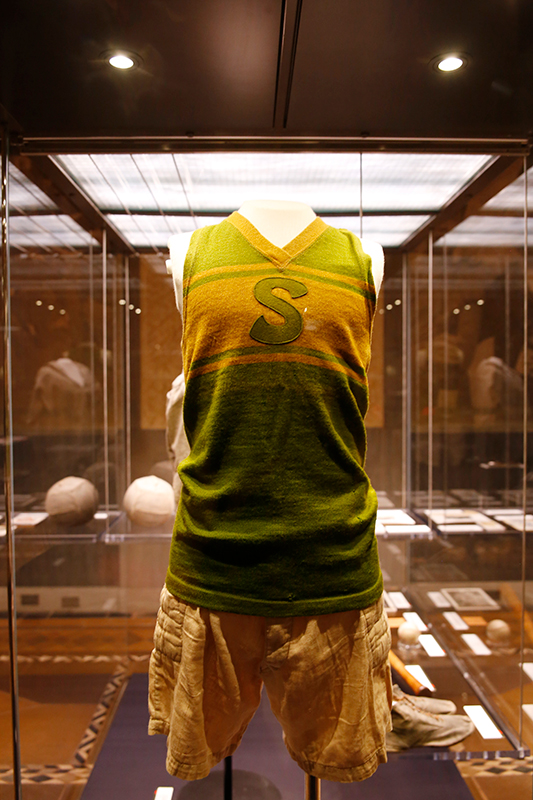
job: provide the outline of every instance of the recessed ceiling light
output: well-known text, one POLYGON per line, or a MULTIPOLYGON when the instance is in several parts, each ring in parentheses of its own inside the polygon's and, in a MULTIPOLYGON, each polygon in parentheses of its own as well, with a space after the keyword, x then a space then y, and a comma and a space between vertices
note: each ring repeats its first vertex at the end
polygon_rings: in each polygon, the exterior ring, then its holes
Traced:
POLYGON ((124 53, 117 53, 110 56, 108 59, 110 65, 118 69, 125 70, 130 69, 135 66, 135 60, 131 56, 124 53))
POLYGON ((434 59, 434 65, 439 71, 446 72, 451 72, 456 71, 466 66, 467 60, 465 56, 461 54, 447 54, 439 56, 434 59))

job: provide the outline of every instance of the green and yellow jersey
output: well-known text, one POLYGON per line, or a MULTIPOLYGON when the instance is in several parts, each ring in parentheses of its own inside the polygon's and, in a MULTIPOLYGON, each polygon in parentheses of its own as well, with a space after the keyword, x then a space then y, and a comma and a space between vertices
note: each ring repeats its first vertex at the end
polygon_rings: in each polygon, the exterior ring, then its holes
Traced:
POLYGON ((364 470, 366 443, 364 419, 368 406, 368 370, 375 299, 370 257, 363 252, 359 239, 349 231, 334 229, 318 218, 282 249, 267 241, 248 220, 236 212, 223 222, 194 232, 185 263, 183 290, 183 356, 185 380, 184 423, 192 453, 178 466, 183 487, 174 528, 167 581, 168 591, 187 601, 210 609, 273 617, 319 614, 365 607, 379 598, 383 586, 374 531, 378 500, 364 470))

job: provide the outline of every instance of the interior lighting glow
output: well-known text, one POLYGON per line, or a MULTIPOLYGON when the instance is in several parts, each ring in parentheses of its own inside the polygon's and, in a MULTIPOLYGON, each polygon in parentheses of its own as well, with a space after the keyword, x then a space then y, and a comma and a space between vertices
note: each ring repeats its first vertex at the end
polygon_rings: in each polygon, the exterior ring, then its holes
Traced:
POLYGON ((48 309, 49 311, 53 311, 55 307, 53 304, 49 304, 51 305, 48 305, 48 309))
POLYGON ((465 310, 469 310, 471 309, 471 305, 470 304, 466 304, 464 307, 465 310))
POLYGON ((128 308, 130 309, 128 310, 134 310, 135 306, 133 304, 129 304, 128 308))
POLYGON ((119 301, 119 305, 124 306, 126 305, 126 300, 124 299, 120 299, 119 301))
POLYGON ((135 61, 129 56, 125 54, 115 54, 108 59, 110 65, 118 69, 124 70, 131 69, 135 65, 135 61))
POLYGON ((141 310, 140 308, 136 308, 135 311, 136 314, 141 314, 141 310))
POLYGON ((395 305, 397 306, 401 305, 401 301, 400 299, 396 299, 394 302, 395 305))
POLYGON ((453 314, 457 315, 458 314, 460 313, 460 309, 459 308, 455 308, 454 310, 453 308, 453 314))
POLYGON ((387 304, 386 308, 387 310, 391 310, 393 309, 393 305, 391 304, 387 304))
POLYGON ((502 734, 491 719, 485 710, 481 705, 465 705, 464 708, 465 713, 469 716, 478 731, 484 739, 493 739, 504 738, 502 734))
POLYGON ((438 62, 437 66, 440 71, 447 72, 455 71, 461 68, 465 63, 464 59, 458 56, 450 55, 452 56, 447 56, 438 62))
POLYGON ((64 309, 60 309, 59 313, 60 315, 64 315, 66 314, 66 310, 64 309))
POLYGON ((477 305, 480 306, 484 305, 484 301, 483 299, 479 299, 477 302, 477 305))
POLYGON ((35 305, 39 307, 43 305, 42 301, 41 300, 37 300, 35 305))

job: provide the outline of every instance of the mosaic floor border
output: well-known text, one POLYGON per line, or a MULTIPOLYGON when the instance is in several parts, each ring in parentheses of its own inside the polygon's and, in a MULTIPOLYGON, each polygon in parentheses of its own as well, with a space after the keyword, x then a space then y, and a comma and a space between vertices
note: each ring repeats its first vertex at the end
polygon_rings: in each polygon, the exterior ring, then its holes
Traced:
MULTIPOLYGON (((72 764, 26 765, 21 768, 21 776, 22 784, 46 783, 48 785, 85 785, 91 773, 92 765, 87 763, 109 713, 122 686, 130 678, 133 664, 149 660, 149 655, 132 655, 127 657, 118 655, 54 656, 43 655, 39 656, 18 656, 18 662, 23 663, 90 663, 103 662, 117 665, 102 694, 97 706, 76 750, 72 764)), ((0 784, 13 784, 13 768, 0 765, 0 784)), ((0 661, 8 658, 1 656, 0 661)))

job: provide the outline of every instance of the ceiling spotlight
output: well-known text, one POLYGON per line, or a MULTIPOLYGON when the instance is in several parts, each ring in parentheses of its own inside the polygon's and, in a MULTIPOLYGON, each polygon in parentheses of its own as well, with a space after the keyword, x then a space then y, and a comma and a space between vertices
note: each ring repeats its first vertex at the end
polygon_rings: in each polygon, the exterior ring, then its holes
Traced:
POLYGON ((439 56, 435 59, 435 65, 438 70, 444 72, 451 72, 459 70, 466 65, 467 61, 466 57, 464 55, 454 54, 447 54, 449 55, 439 56))
POLYGON ((135 66, 135 60, 131 56, 124 53, 116 53, 108 58, 110 65, 118 69, 125 70, 130 69, 135 66))

